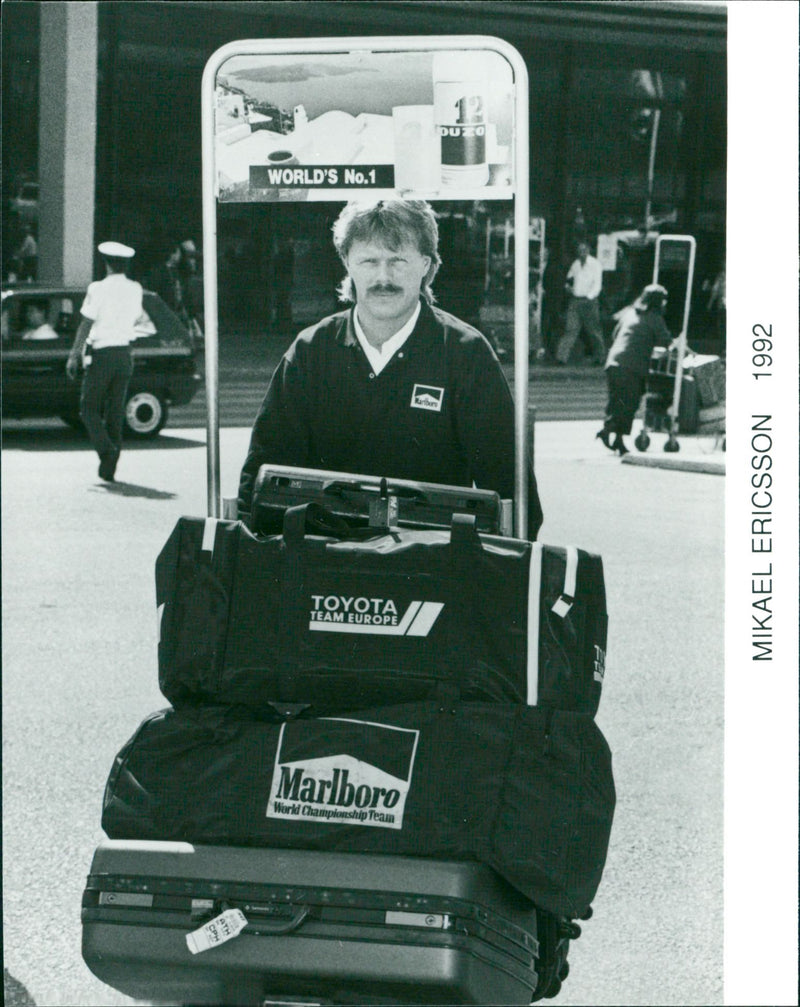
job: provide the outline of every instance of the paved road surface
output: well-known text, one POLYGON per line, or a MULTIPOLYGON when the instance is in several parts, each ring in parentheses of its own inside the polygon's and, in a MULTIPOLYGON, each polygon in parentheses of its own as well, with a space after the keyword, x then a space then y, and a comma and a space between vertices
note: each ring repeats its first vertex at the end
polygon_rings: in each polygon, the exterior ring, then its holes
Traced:
MULTIPOLYGON (((131 1001, 95 980, 81 960, 79 911, 83 882, 97 841, 103 788, 114 756, 145 715, 166 705, 157 688, 153 563, 179 515, 205 512, 205 462, 202 431, 173 429, 152 443, 126 449, 113 487, 98 482, 95 457, 83 440, 55 426, 6 430, 3 451, 3 799, 4 965, 40 1007, 122 1005, 131 1001)), ((594 904, 595 914, 570 952, 571 972, 557 1005, 721 1004, 722 878, 722 713, 723 477, 624 465, 593 440, 594 424, 554 422, 537 427, 537 469, 546 517, 542 541, 579 544, 604 555, 611 627, 606 682, 598 719, 613 751, 618 804, 606 871, 594 904)), ((222 430, 223 492, 232 494, 246 445, 247 429, 222 430)))

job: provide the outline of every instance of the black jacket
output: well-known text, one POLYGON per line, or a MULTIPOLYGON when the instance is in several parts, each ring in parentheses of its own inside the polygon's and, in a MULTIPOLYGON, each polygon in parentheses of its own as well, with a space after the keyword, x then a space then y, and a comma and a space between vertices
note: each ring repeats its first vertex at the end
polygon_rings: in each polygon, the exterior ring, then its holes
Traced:
MULTIPOLYGON (((353 328, 352 309, 335 314, 300 333, 275 370, 253 429, 248 454, 242 470, 239 491, 239 512, 248 514, 254 481, 260 466, 267 463, 466 486, 496 490, 503 499, 514 497, 514 409, 510 391, 494 352, 482 334, 448 313, 423 303, 418 322, 407 341, 378 375, 374 375, 353 328)), ((534 540, 543 520, 534 474, 529 468, 528 536, 534 540)))
POLYGON ((648 373, 653 349, 656 345, 663 346, 669 344, 671 337, 662 314, 656 310, 645 310, 631 304, 622 313, 613 334, 613 339, 606 363, 606 368, 617 367, 630 371, 644 378, 648 373))

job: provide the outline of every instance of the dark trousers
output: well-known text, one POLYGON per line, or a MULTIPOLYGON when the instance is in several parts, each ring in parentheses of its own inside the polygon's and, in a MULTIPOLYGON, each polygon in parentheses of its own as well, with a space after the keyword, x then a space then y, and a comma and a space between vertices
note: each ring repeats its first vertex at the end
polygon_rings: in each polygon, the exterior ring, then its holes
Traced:
POLYGON ((606 349, 603 335, 598 300, 594 299, 571 297, 567 308, 565 330, 556 349, 556 359, 563 364, 567 364, 582 327, 591 339, 593 360, 598 363, 605 363, 606 349))
POLYGON ((92 355, 92 361, 84 373, 81 393, 80 414, 94 449, 101 458, 118 453, 121 449, 125 404, 128 385, 134 368, 129 347, 110 347, 105 349, 95 350, 92 355))
POLYGON ((621 435, 630 434, 634 418, 638 409, 641 398, 646 388, 645 378, 640 373, 617 366, 610 366, 605 371, 608 389, 608 396, 604 426, 607 431, 621 435))

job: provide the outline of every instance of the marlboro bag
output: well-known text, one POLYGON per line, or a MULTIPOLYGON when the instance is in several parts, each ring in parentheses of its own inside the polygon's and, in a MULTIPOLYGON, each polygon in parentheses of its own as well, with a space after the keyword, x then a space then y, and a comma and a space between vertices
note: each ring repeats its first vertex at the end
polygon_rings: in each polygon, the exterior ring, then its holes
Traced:
POLYGON ((606 617, 602 559, 586 552, 477 533, 470 516, 455 515, 450 530, 362 529, 352 536, 314 504, 287 510, 283 534, 259 537, 237 521, 181 518, 156 562, 156 588, 160 620, 159 673, 161 691, 172 704, 209 703, 241 705, 268 718, 274 703, 305 703, 313 715, 335 714, 379 705, 456 695, 465 700, 522 703, 595 713, 600 702, 606 642, 606 617), (326 520, 327 535, 309 533, 309 517, 326 520))
POLYGON ((615 803, 610 751, 595 721, 587 715, 516 705, 455 703, 445 706, 429 702, 358 712, 342 718, 298 719, 279 724, 241 719, 222 707, 163 711, 148 718, 118 755, 106 786, 102 824, 110 839, 181 840, 196 844, 302 848, 482 861, 493 868, 539 906, 558 915, 582 917, 593 898, 602 875, 615 803))

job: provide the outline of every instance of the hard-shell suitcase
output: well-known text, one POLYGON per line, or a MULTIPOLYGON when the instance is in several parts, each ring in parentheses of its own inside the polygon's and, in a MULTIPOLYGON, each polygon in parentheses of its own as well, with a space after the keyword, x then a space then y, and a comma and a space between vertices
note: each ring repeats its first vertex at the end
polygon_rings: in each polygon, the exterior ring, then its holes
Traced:
POLYGON ((260 1004, 272 998, 317 1003, 530 1004, 537 985, 537 909, 487 868, 480 865, 372 855, 194 846, 186 843, 105 841, 96 850, 83 897, 83 958, 99 979, 132 997, 186 1004, 260 1004))
POLYGON ((313 502, 325 507, 331 513, 355 523, 426 528, 449 528, 454 512, 474 515, 478 531, 495 534, 510 531, 509 521, 504 519, 502 503, 497 492, 477 488, 455 487, 429 483, 275 465, 264 465, 259 470, 254 486, 248 526, 255 532, 269 534, 282 531, 284 512, 290 507, 313 502))

